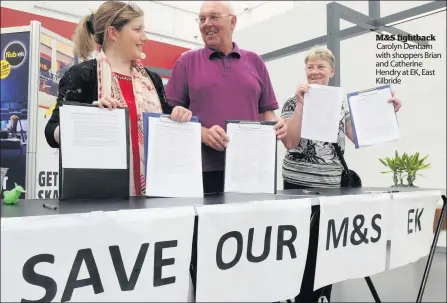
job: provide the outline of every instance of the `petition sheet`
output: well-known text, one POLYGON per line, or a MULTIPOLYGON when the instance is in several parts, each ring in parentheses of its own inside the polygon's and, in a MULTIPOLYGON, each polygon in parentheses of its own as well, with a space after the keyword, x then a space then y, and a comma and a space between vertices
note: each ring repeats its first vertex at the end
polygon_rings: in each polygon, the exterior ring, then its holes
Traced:
POLYGON ((259 123, 249 123, 245 124, 235 123, 227 123, 227 134, 229 137, 229 142, 226 150, 225 171, 225 192, 254 193, 274 193, 276 186, 276 149, 277 145, 276 132, 273 125, 263 125, 259 123))
POLYGON ((127 142, 126 117, 124 109, 119 109, 111 110, 87 106, 65 105, 60 107, 60 128, 62 152, 62 165, 64 168, 87 169, 127 169, 127 142))
POLYGON ((310 90, 304 95, 301 137, 306 139, 325 142, 336 143, 338 138, 340 118, 344 96, 343 89, 339 87, 335 87, 323 85, 310 84, 310 90))
POLYGON ((400 136, 399 128, 393 104, 387 101, 392 97, 390 89, 385 88, 349 97, 348 103, 349 102, 352 120, 354 124, 358 145, 360 147, 364 147, 398 140, 400 136))
POLYGON ((146 181, 146 195, 150 196, 167 197, 203 197, 202 165, 201 152, 201 124, 194 122, 181 123, 173 121, 167 118, 149 117, 149 123, 148 140, 147 172, 146 181))

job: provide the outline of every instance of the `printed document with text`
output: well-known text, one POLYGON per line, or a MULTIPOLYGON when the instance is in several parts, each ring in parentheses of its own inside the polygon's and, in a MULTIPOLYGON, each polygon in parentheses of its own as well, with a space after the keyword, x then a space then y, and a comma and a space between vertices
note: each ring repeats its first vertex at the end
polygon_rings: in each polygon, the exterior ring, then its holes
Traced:
POLYGON ((153 117, 149 117, 149 124, 148 138, 144 138, 148 141, 148 145, 146 187, 146 196, 169 197, 203 197, 202 165, 201 154, 201 124, 194 122, 181 123, 173 121, 168 118, 153 117))
POLYGON ((356 95, 349 97, 349 102, 351 113, 351 117, 355 128, 355 132, 359 147, 363 147, 394 141, 399 139, 400 135, 398 123, 393 104, 387 101, 391 98, 391 93, 390 89, 386 88, 371 91, 371 92, 356 95))
POLYGON ((89 169, 128 169, 127 156, 127 144, 126 113, 124 109, 117 109, 111 110, 88 106, 66 105, 60 106, 60 124, 62 163, 62 168, 89 169))
POLYGON ((323 85, 310 84, 309 91, 304 95, 303 106, 301 137, 306 139, 325 142, 336 143, 338 138, 340 120, 344 95, 342 88, 323 85))
POLYGON ((226 151, 225 184, 225 192, 254 193, 274 193, 276 186, 276 151, 277 145, 276 132, 273 125, 249 124, 227 123, 227 133, 229 140, 226 151))

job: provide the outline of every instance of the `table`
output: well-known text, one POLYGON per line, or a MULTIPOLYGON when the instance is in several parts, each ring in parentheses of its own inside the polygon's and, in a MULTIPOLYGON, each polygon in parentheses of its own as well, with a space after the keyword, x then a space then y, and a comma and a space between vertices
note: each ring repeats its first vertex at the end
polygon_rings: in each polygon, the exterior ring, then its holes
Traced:
MULTIPOLYGON (((345 189, 341 188, 327 189, 321 189, 317 188, 312 191, 317 192, 321 194, 308 193, 302 190, 282 190, 275 194, 250 194, 224 193, 216 195, 207 195, 203 198, 162 198, 132 197, 128 200, 91 200, 69 201, 61 201, 54 199, 48 199, 44 200, 34 199, 30 200, 24 199, 20 201, 17 205, 7 205, 1 204, 1 216, 5 218, 10 217, 40 216, 60 214, 65 214, 86 213, 94 211, 111 211, 135 209, 141 209, 160 208, 184 206, 193 206, 249 202, 252 201, 293 199, 309 197, 348 195, 355 195, 364 194, 370 192, 386 192, 396 190, 392 188, 365 188, 353 188, 345 189), (53 210, 41 207, 43 203, 59 206, 57 210, 53 210)), ((415 191, 415 189, 408 189, 406 188, 399 191, 415 191)), ((429 189, 417 189, 418 191, 429 189)))
POLYGON ((214 205, 219 204, 240 203, 263 200, 273 200, 296 199, 299 197, 308 197, 308 195, 293 195, 255 194, 257 195, 247 194, 226 193, 217 195, 210 195, 203 198, 156 198, 132 197, 128 200, 85 200, 75 201, 41 200, 37 199, 29 200, 25 199, 20 201, 17 205, 1 205, 1 217, 12 217, 41 216, 48 215, 86 213, 94 211, 112 211, 136 209, 164 208, 186 206, 214 205), (57 210, 53 210, 42 207, 43 203, 59 206, 57 210))
MULTIPOLYGON (((208 195, 203 198, 157 198, 133 197, 128 200, 95 200, 69 201, 47 200, 22 200, 16 205, 1 205, 1 214, 2 218, 15 217, 38 216, 61 214, 87 213, 94 211, 113 211, 133 209, 143 209, 185 206, 215 205, 220 204, 241 203, 255 201, 294 199, 324 196, 357 195, 379 192, 392 192, 397 190, 401 192, 425 191, 433 189, 405 188, 372 188, 364 187, 362 188, 345 188, 323 189, 315 188, 311 192, 303 190, 282 190, 275 194, 248 194, 226 193, 215 195, 208 195), (47 209, 42 206, 43 203, 59 206, 56 210, 47 209)), ((426 265, 418 297, 418 302, 422 301, 422 296, 434 256, 436 245, 431 250, 426 265)), ((377 303, 381 301, 370 278, 366 277, 367 284, 377 303)), ((192 276, 195 276, 196 253, 193 248, 193 255, 191 267, 192 276)), ((319 216, 319 205, 313 205, 312 210, 314 215, 319 216)), ((193 241, 193 247, 196 247, 196 238, 193 241)), ((438 230, 433 244, 439 236, 438 230)), ((443 213, 445 216, 445 204, 444 202, 443 213)), ((443 221, 443 216, 439 219, 443 221)))

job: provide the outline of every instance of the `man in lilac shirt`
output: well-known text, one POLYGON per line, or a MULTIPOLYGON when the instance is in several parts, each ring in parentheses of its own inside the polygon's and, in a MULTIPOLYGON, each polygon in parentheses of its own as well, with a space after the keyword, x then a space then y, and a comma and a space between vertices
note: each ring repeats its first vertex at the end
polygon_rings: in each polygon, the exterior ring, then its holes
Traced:
POLYGON ((178 59, 174 67, 166 88, 168 103, 173 106, 181 105, 190 109, 194 115, 199 117, 202 127, 202 156, 204 193, 222 192, 224 188, 224 151, 229 140, 224 130, 226 120, 271 121, 277 121, 275 126, 278 139, 282 139, 287 131, 287 127, 283 120, 274 114, 274 110, 278 109, 278 105, 266 67, 261 57, 250 51, 241 50, 232 40, 232 34, 236 25, 237 18, 233 10, 227 1, 206 1, 202 6, 197 20, 199 24, 202 37, 205 44, 204 48, 187 52, 178 59))

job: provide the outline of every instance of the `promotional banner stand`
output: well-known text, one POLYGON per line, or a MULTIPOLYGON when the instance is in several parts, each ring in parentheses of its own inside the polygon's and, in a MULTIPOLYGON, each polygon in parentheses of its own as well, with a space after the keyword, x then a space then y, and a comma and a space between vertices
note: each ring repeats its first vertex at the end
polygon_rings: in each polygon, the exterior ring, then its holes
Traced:
POLYGON ((59 197, 58 190, 59 158, 58 149, 51 148, 47 143, 44 132, 47 123, 56 104, 57 93, 60 78, 78 59, 74 57, 73 48, 73 42, 54 33, 42 27, 40 22, 32 20, 29 26, 2 28, 1 39, 1 112, 0 127, 1 149, 0 168, 2 168, 2 190, 11 190, 16 184, 24 187, 26 193, 20 198, 35 199, 54 199, 59 197))

